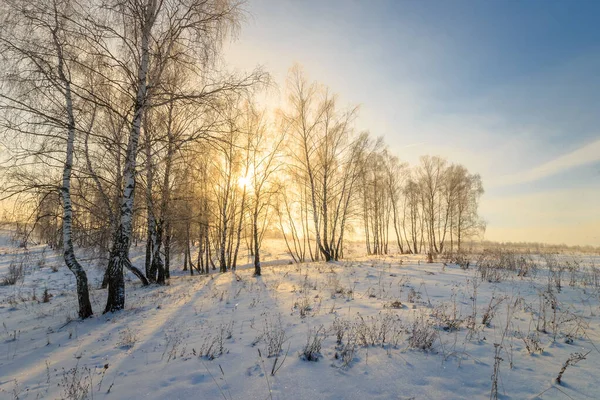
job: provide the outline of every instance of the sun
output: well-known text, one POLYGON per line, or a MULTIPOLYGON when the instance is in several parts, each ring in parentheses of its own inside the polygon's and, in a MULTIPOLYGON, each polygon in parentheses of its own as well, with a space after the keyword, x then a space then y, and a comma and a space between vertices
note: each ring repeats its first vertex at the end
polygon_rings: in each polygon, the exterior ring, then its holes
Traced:
POLYGON ((238 179, 238 184, 240 188, 245 189, 243 188, 250 189, 251 187, 251 181, 249 177, 243 176, 238 179))

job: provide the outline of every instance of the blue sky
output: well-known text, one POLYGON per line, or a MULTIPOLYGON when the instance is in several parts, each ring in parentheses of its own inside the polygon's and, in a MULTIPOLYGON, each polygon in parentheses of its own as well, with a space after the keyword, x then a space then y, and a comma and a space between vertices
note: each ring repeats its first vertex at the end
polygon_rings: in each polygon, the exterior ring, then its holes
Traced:
POLYGON ((384 137, 394 152, 414 164, 422 154, 441 155, 482 175, 486 191, 481 206, 481 213, 488 223, 487 238, 495 240, 521 240, 600 245, 600 142, 600 14, 600 2, 589 0, 538 1, 492 0, 333 1, 251 0, 246 5, 249 15, 237 41, 228 46, 227 57, 235 68, 248 69, 260 63, 272 74, 282 93, 288 69, 296 62, 302 64, 310 78, 326 84, 339 94, 343 103, 362 105, 358 127, 384 137))

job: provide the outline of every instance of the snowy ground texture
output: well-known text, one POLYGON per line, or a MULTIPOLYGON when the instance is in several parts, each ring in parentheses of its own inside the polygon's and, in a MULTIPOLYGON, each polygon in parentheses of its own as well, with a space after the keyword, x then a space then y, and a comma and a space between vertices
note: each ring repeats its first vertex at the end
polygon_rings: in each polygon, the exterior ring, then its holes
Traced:
MULTIPOLYGON (((417 257, 362 258, 336 263, 289 264, 281 253, 273 252, 258 279, 247 266, 233 273, 189 277, 178 271, 166 287, 142 287, 131 279, 127 287, 127 310, 116 314, 101 315, 106 292, 95 288, 91 293, 95 317, 77 322, 73 277, 56 254, 41 246, 18 250, 6 237, 0 244, 0 281, 11 266, 23 265, 25 277, 14 285, 0 286, 0 399, 106 399, 442 399, 490 398, 496 376, 498 398, 587 399, 598 398, 597 384, 600 380, 600 257, 563 255, 550 258, 528 257, 509 269, 485 268, 471 263, 467 270, 452 262, 427 264, 417 257), (586 358, 567 367, 560 384, 555 380, 566 361, 577 352, 586 358)), ((102 271, 90 265, 87 269, 94 287, 98 287, 102 271)))

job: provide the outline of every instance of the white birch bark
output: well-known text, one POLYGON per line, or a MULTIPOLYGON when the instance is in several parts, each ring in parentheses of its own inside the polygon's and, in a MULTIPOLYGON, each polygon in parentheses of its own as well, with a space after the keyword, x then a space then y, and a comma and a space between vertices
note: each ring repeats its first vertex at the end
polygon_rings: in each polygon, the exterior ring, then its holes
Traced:
POLYGON ((64 71, 64 56, 63 49, 58 36, 59 25, 58 14, 58 10, 54 8, 55 25, 52 31, 52 36, 58 61, 57 70, 60 81, 63 85, 65 105, 67 116, 67 139, 66 158, 63 170, 61 193, 63 202, 63 248, 65 263, 75 276, 76 280, 78 303, 79 307, 78 314, 81 319, 89 318, 93 313, 89 297, 87 274, 75 257, 74 248, 72 240, 72 205, 70 191, 73 160, 75 133, 76 128, 73 107, 71 84, 64 71))

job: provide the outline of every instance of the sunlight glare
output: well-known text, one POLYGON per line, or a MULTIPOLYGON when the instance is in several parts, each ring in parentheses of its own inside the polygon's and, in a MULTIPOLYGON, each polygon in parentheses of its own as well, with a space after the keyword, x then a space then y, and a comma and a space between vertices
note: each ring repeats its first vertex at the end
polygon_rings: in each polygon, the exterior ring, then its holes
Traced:
POLYGON ((249 177, 243 176, 239 178, 238 183, 239 187, 242 189, 247 188, 245 189, 250 189, 251 187, 251 179, 250 181, 249 177))

